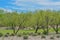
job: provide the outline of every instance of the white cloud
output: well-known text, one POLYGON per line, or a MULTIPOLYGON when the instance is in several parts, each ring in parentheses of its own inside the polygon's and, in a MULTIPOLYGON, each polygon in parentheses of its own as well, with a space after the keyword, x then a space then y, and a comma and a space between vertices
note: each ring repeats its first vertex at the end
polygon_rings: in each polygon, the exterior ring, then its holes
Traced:
POLYGON ((12 12, 12 10, 10 9, 3 9, 5 10, 3 11, 12 12))
POLYGON ((12 4, 14 4, 18 6, 25 6, 29 4, 30 6, 30 4, 26 2, 29 2, 37 4, 39 2, 46 2, 42 0, 14 0, 16 1, 12 4), (28 4, 25 4, 26 3, 28 4))
POLYGON ((13 8, 15 9, 26 10, 30 10, 43 9, 55 9, 52 7, 56 7, 58 10, 60 7, 60 1, 52 2, 54 1, 48 0, 15 0, 15 2, 13 2, 13 5, 20 6, 22 6, 22 8, 17 8, 19 7, 13 8), (41 5, 45 7, 37 7, 39 6, 35 7, 35 5, 37 5, 41 6, 41 5), (31 4, 30 5, 30 3, 31 3, 31 4), (57 8, 57 6, 58 6, 58 7, 57 8), (28 8, 25 8, 26 7, 28 8))
POLYGON ((1 9, 5 11, 6 12, 12 12, 12 10, 11 9, 1 8, 0 9, 1 9))
MULTIPOLYGON (((60 2, 52 2, 49 0, 15 0, 14 4, 18 5, 19 6, 25 5, 23 6, 27 5, 22 3, 21 5, 21 2, 25 2, 29 2, 41 5, 47 5, 47 6, 51 5, 49 6, 54 5, 60 5, 60 2)), ((27 3, 27 4, 28 4, 29 3, 27 3)))
POLYGON ((60 2, 39 2, 36 4, 48 6, 53 6, 60 5, 60 2))

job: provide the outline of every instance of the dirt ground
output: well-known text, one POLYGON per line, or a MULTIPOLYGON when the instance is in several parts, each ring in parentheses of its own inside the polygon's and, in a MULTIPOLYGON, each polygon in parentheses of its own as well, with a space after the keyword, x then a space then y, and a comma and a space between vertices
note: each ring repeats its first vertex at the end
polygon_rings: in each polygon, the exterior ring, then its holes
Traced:
POLYGON ((10 37, 0 37, 0 40, 60 40, 60 36, 58 39, 57 36, 58 35, 47 35, 49 36, 45 35, 46 38, 41 38, 41 35, 38 36, 29 36, 28 39, 23 39, 23 37, 12 36, 10 37), (52 36, 54 39, 51 39, 52 36))

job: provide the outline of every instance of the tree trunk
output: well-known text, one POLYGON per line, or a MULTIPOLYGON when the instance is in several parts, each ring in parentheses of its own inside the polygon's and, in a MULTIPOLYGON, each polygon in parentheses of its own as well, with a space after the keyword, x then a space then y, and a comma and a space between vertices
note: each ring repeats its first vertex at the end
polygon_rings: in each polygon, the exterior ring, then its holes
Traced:
POLYGON ((56 34, 58 34, 58 23, 56 26, 56 34))
POLYGON ((35 31, 36 34, 39 28, 38 26, 35 31))
POLYGON ((13 32, 15 35, 15 28, 13 24, 12 25, 13 32))
POLYGON ((58 24, 57 24, 55 29, 55 26, 52 26, 54 30, 56 33, 57 35, 58 33, 58 24))
POLYGON ((15 36, 17 34, 20 28, 20 25, 19 27, 15 33, 15 36))
POLYGON ((47 25, 47 35, 49 31, 49 30, 47 25))
POLYGON ((47 15, 46 17, 46 21, 47 31, 46 29, 47 35, 49 30, 48 31, 49 26, 48 28, 49 23, 48 25, 49 19, 47 15))

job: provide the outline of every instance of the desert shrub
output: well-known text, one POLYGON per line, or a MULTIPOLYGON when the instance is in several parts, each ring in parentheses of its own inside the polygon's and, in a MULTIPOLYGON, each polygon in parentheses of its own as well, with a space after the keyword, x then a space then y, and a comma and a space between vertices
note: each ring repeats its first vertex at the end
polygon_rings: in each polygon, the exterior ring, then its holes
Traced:
POLYGON ((42 33, 37 33, 39 35, 42 33))
POLYGON ((54 37, 50 37, 50 39, 54 39, 54 37))
POLYGON ((21 34, 17 34, 18 37, 21 37, 21 34))
POLYGON ((38 34, 37 33, 33 33, 32 36, 37 36, 38 34))
POLYGON ((47 31, 44 31, 43 34, 46 35, 47 35, 47 31))
POLYGON ((58 38, 60 38, 60 35, 55 36, 58 38))
POLYGON ((2 35, 4 34, 0 33, 0 37, 4 36, 2 35))
POLYGON ((42 35, 41 38, 46 38, 46 36, 42 35))
POLYGON ((23 32, 23 35, 27 35, 27 33, 25 32, 23 32))
POLYGON ((5 33, 8 34, 9 36, 9 33, 5 33))
POLYGON ((34 33, 30 33, 27 35, 32 35, 34 33))
POLYGON ((23 38, 24 39, 28 39, 28 35, 24 35, 23 38))
POLYGON ((8 35, 6 34, 3 36, 8 37, 8 35))
POLYGON ((7 37, 11 34, 7 33, 3 36, 7 37))
POLYGON ((14 36, 16 35, 12 33, 11 35, 10 33, 10 36, 14 36))

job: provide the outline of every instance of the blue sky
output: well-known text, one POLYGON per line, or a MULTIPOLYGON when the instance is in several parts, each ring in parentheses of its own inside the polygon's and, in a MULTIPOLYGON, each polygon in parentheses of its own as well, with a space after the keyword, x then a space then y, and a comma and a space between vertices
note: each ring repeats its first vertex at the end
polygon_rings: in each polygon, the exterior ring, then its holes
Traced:
POLYGON ((42 9, 43 10, 49 9, 54 10, 60 10, 60 0, 0 0, 0 9, 3 9, 9 11, 13 11, 11 10, 16 11, 16 10, 19 11, 33 11, 42 9))

